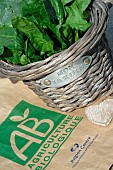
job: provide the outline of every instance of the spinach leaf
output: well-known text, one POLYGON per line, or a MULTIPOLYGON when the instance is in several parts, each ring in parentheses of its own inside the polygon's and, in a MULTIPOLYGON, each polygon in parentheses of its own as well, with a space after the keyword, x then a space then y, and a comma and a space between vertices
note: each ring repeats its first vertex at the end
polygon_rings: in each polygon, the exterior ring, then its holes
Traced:
POLYGON ((38 27, 34 24, 34 22, 28 20, 28 19, 21 17, 17 17, 13 19, 12 22, 13 26, 17 29, 25 34, 31 42, 33 46, 36 50, 40 51, 42 53, 40 53, 41 55, 46 53, 47 52, 52 52, 52 53, 54 52, 53 47, 53 43, 47 34, 42 33, 38 27))
POLYGON ((64 21, 65 17, 65 13, 63 5, 61 1, 62 0, 50 0, 51 3, 56 12, 57 17, 60 25, 62 25, 64 21))
POLYGON ((30 63, 42 60, 42 58, 39 54, 39 52, 34 49, 30 41, 27 39, 25 43, 25 54, 27 58, 28 58, 30 63))
POLYGON ((66 48, 66 44, 62 41, 61 35, 59 30, 60 26, 59 25, 57 16, 55 10, 52 5, 50 1, 51 0, 31 0, 33 1, 29 0, 23 0, 22 7, 22 15, 27 18, 33 19, 34 22, 36 22, 36 24, 44 29, 48 30, 48 27, 53 33, 52 35, 52 32, 50 38, 54 34, 56 38, 60 43, 62 47, 62 49, 66 48))
MULTIPOLYGON (((75 2, 70 5, 72 6, 67 6, 66 9, 68 13, 68 17, 66 21, 66 24, 71 26, 71 27, 76 29, 77 30, 83 31, 85 32, 91 25, 91 23, 88 23, 86 19, 84 19, 84 15, 82 10, 84 9, 82 7, 81 10, 79 9, 77 4, 75 0, 75 2)), ((88 7, 89 2, 87 5, 88 7)), ((79 0, 78 1, 79 3, 79 0)))
POLYGON ((43 3, 47 1, 41 0, 31 0, 33 1, 29 0, 23 0, 22 3, 22 15, 28 18, 29 16, 33 16, 36 20, 39 24, 40 22, 40 26, 45 27, 48 25, 50 25, 51 21, 53 22, 51 23, 55 23, 58 24, 58 22, 57 18, 55 14, 55 10, 53 13, 53 10, 50 8, 50 2, 49 5, 49 10, 47 11, 47 8, 45 7, 45 3, 43 3), (52 12, 48 14, 48 12, 52 12), (51 11, 49 11, 50 10, 51 9, 51 11))
POLYGON ((15 64, 20 64, 20 56, 22 55, 24 48, 23 43, 22 45, 23 38, 21 37, 20 39, 20 36, 12 26, 12 18, 16 16, 21 16, 21 4, 22 0, 14 1, 16 0, 0 0, 0 14, 1 12, 0 19, 0 58, 3 60, 5 60, 15 64))
POLYGON ((11 21, 13 17, 17 16, 21 16, 21 10, 22 0, 0 0, 0 25, 5 25, 12 26, 12 22, 11 21))
POLYGON ((81 11, 82 12, 84 12, 87 8, 91 2, 91 0, 84 0, 86 1, 82 0, 77 0, 75 1, 77 6, 81 11))
POLYGON ((30 63, 29 57, 28 59, 27 57, 24 53, 23 55, 21 55, 20 59, 20 63, 23 65, 25 65, 29 63, 30 63))
POLYGON ((64 6, 65 5, 66 5, 70 3, 74 2, 74 0, 61 0, 64 6))
POLYGON ((4 50, 4 46, 5 47, 9 48, 13 53, 13 50, 17 50, 22 51, 23 49, 22 45, 21 44, 20 40, 15 29, 11 27, 5 26, 1 26, 0 29, 0 55, 2 55, 4 50))
POLYGON ((75 34, 74 30, 75 29, 73 29, 68 25, 65 24, 61 26, 63 27, 60 28, 61 35, 63 40, 67 45, 68 48, 73 42, 74 44, 75 39, 74 36, 75 38, 74 32, 75 34))
MULTIPOLYGON (((7 55, 4 59, 4 60, 9 62, 13 64, 17 64, 15 65, 20 64, 21 64, 20 59, 22 55, 22 51, 14 50, 13 51, 13 55, 11 56, 7 55)), ((4 58, 4 55, 3 56, 4 58)))

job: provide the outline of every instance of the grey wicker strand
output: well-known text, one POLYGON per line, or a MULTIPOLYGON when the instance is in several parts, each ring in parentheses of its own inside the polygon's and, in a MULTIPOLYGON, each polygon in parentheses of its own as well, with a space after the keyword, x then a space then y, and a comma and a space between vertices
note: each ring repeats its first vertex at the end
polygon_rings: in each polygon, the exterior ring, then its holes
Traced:
POLYGON ((109 11, 108 7, 105 3, 100 0, 94 0, 92 5, 91 12, 91 19, 93 23, 92 25, 81 39, 77 42, 72 45, 67 49, 63 51, 53 55, 45 60, 38 62, 33 63, 23 66, 19 66, 10 64, 3 61, 0 62, 0 77, 5 78, 9 78, 14 84, 18 81, 22 81, 42 99, 48 106, 56 108, 62 111, 69 112, 74 110, 88 105, 100 96, 105 94, 112 88, 113 84, 113 69, 111 57, 107 41, 104 34, 106 27, 108 16, 109 11), (84 56, 85 55, 92 55, 92 62, 90 66, 86 72, 81 76, 77 79, 65 86, 58 88, 47 87, 43 87, 41 83, 41 79, 47 75, 52 73, 57 70, 65 66, 73 61, 75 61, 84 56))

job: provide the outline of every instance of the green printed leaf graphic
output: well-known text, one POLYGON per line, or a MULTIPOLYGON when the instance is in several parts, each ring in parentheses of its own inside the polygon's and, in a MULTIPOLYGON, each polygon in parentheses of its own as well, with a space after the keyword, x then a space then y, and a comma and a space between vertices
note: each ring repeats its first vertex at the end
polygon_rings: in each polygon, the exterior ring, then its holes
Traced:
POLYGON ((16 122, 22 121, 28 117, 29 113, 29 109, 26 109, 24 112, 24 117, 20 116, 14 116, 9 119, 13 121, 16 122))
POLYGON ((9 119, 15 122, 18 122, 24 120, 24 118, 20 116, 14 116, 9 119))
POLYGON ((24 112, 24 119, 26 119, 28 117, 29 113, 29 109, 27 108, 24 112))

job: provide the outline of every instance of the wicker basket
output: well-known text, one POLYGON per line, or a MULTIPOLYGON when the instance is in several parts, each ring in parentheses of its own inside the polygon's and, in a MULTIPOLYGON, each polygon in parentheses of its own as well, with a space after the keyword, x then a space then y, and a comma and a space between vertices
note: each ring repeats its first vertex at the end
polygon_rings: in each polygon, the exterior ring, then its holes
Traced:
POLYGON ((23 66, 12 65, 3 61, 0 62, 0 78, 8 78, 14 83, 15 83, 21 80, 41 98, 48 106, 56 108, 66 112, 75 110, 75 109, 83 107, 89 104, 94 101, 97 97, 104 95, 112 87, 113 79, 113 74, 112 61, 108 46, 107 41, 104 34, 106 27, 108 16, 108 8, 106 4, 99 0, 94 0, 92 6, 92 10, 91 15, 93 24, 82 38, 76 43, 75 43, 67 49, 50 57, 45 60, 38 62, 33 63, 23 66), (46 87, 42 85, 41 80, 43 78, 50 74, 55 72, 55 71, 60 69, 70 63, 76 61, 86 55, 92 56, 92 61, 90 65, 86 71, 80 76, 76 79, 66 85, 64 85, 61 87, 46 87))

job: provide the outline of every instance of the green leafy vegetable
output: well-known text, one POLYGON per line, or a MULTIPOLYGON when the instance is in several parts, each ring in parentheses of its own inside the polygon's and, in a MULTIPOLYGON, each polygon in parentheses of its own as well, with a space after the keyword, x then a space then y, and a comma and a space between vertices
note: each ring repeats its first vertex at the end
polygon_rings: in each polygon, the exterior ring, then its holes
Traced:
POLYGON ((12 52, 15 50, 22 50, 22 46, 19 40, 19 36, 18 38, 17 33, 15 29, 11 27, 5 26, 1 26, 0 29, 0 54, 2 54, 4 50, 4 46, 5 47, 9 48, 12 52))
POLYGON ((17 1, 13 0, 0 0, 0 25, 3 25, 12 26, 12 18, 16 16, 21 16, 21 4, 22 0, 15 0, 17 1))
MULTIPOLYGON (((58 18, 56 14, 55 10, 52 5, 50 1, 51 0, 31 0, 33 1, 29 0, 23 0, 22 8, 22 12, 23 16, 24 16, 33 20, 34 18, 34 22, 36 22, 41 27, 47 31, 47 34, 50 34, 52 39, 56 42, 56 41, 60 43, 60 47, 64 48, 62 49, 66 48, 66 44, 62 41, 61 36, 59 30, 59 25, 58 25, 59 23, 58 18)), ((61 19, 61 16, 60 17, 61 19)))
POLYGON ((71 6, 67 7, 66 8, 68 13, 68 17, 66 21, 66 24, 72 26, 70 27, 77 29, 75 30, 86 31, 91 25, 91 23, 89 23, 84 19, 83 8, 82 4, 81 3, 79 7, 79 5, 76 0, 71 6))
POLYGON ((70 3, 74 2, 74 0, 61 0, 63 5, 66 5, 70 3))
POLYGON ((78 8, 81 12, 84 12, 87 8, 91 1, 92 0, 84 0, 86 1, 82 0, 76 0, 75 2, 78 8))
POLYGON ((1 12, 0 19, 0 59, 14 64, 25 65, 29 63, 39 61, 45 59, 53 54, 63 50, 67 48, 76 41, 78 41, 92 24, 89 22, 90 14, 89 5, 90 7, 91 0, 45 0, 17 0, 19 1, 11 0, 0 0, 0 14, 1 12))
POLYGON ((36 28, 36 24, 35 26, 34 22, 32 22, 25 18, 20 17, 22 18, 20 18, 16 17, 18 18, 14 18, 12 21, 12 23, 14 27, 15 28, 22 32, 26 35, 33 45, 35 49, 39 51, 44 54, 46 53, 44 52, 54 52, 53 49, 53 43, 47 34, 43 34, 37 26, 36 28))
POLYGON ((51 3, 56 12, 56 16, 57 14, 59 24, 62 25, 64 21, 65 17, 65 14, 63 5, 61 1, 59 0, 50 0, 51 3))

